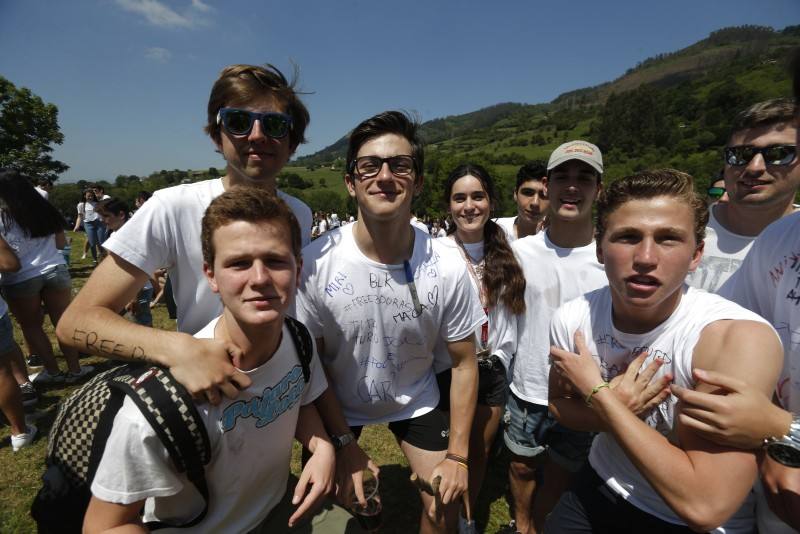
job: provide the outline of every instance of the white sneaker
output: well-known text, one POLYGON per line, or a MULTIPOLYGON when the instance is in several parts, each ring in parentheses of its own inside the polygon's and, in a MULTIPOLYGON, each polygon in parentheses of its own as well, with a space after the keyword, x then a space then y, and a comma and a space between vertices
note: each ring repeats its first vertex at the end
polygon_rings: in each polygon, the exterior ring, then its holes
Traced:
POLYGON ((15 452, 24 447, 30 445, 33 441, 37 433, 37 427, 32 424, 27 424, 27 432, 22 434, 16 435, 11 434, 11 442, 13 451, 15 452))
POLYGON ((85 365, 80 367, 80 371, 76 372, 72 372, 68 371, 65 375, 65 382, 69 384, 75 383, 89 374, 94 371, 94 367, 90 365, 85 365))
POLYGON ((83 253, 81 257, 82 260, 85 260, 87 258, 87 254, 85 253, 83 253))

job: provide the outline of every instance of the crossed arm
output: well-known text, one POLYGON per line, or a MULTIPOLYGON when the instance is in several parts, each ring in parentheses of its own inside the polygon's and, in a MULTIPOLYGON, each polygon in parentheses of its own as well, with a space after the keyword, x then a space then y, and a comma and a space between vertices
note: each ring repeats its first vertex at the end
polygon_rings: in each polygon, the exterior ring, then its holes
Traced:
MULTIPOLYGON (((576 355, 555 347, 551 349, 554 362, 551 373, 560 373, 570 381, 580 398, 569 397, 562 391, 551 391, 551 401, 561 422, 567 426, 582 424, 595 417, 606 431, 611 433, 633 463, 674 512, 693 529, 706 531, 721 525, 738 509, 751 487, 756 474, 756 459, 753 453, 717 445, 705 439, 678 421, 676 429, 678 447, 641 420, 609 389, 601 389, 594 395, 591 407, 585 405, 583 399, 594 387, 603 382, 597 365, 586 347, 581 334, 576 332, 575 341, 580 353, 576 355)), ((747 321, 717 321, 704 329, 694 350, 692 366, 710 369, 724 369, 727 373, 745 380, 758 390, 767 393, 772 389, 781 367, 781 347, 773 331, 764 324, 747 321), (753 358, 752 354, 761 354, 760 359, 753 358)), ((697 389, 708 390, 708 386, 700 384, 697 389)))

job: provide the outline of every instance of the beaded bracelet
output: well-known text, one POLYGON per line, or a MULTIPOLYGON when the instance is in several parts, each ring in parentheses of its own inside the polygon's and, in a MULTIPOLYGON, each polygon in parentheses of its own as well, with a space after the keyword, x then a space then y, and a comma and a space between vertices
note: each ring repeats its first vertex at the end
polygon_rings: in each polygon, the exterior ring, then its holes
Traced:
POLYGON ((604 382, 600 384, 592 388, 592 389, 587 395, 585 399, 585 404, 591 408, 592 403, 592 399, 595 394, 599 392, 600 389, 606 388, 610 388, 610 384, 608 382, 604 382))

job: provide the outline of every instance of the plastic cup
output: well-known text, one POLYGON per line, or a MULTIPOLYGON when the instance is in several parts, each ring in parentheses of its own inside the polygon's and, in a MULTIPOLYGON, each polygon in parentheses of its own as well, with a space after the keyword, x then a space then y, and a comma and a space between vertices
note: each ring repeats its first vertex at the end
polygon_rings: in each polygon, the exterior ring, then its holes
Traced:
POLYGON ((379 493, 379 481, 370 470, 365 470, 364 475, 363 484, 366 502, 364 506, 359 503, 354 490, 351 496, 350 503, 350 510, 352 514, 357 520, 361 528, 367 532, 377 532, 380 528, 382 524, 382 506, 379 493))

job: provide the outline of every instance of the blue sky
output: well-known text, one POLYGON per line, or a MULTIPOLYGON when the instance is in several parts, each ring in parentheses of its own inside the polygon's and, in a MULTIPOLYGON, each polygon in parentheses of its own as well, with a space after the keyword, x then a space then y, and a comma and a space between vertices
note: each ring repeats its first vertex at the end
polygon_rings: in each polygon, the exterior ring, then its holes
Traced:
POLYGON ((234 63, 274 63, 288 74, 293 60, 300 68, 300 88, 311 93, 303 98, 311 113, 308 144, 300 147, 298 155, 311 153, 333 143, 361 120, 384 109, 415 110, 423 120, 472 111, 500 102, 538 103, 553 100, 559 93, 612 80, 646 57, 686 47, 722 27, 746 24, 766 25, 778 29, 800 22, 800 0, 553 1, 549 0, 456 1, 308 0, 277 1, 213 0, 0 0, 0 75, 57 105, 65 143, 56 148, 55 156, 72 167, 62 177, 63 181, 113 179, 120 174, 146 175, 162 169, 224 168, 224 162, 202 131, 209 89, 222 67, 234 63))

